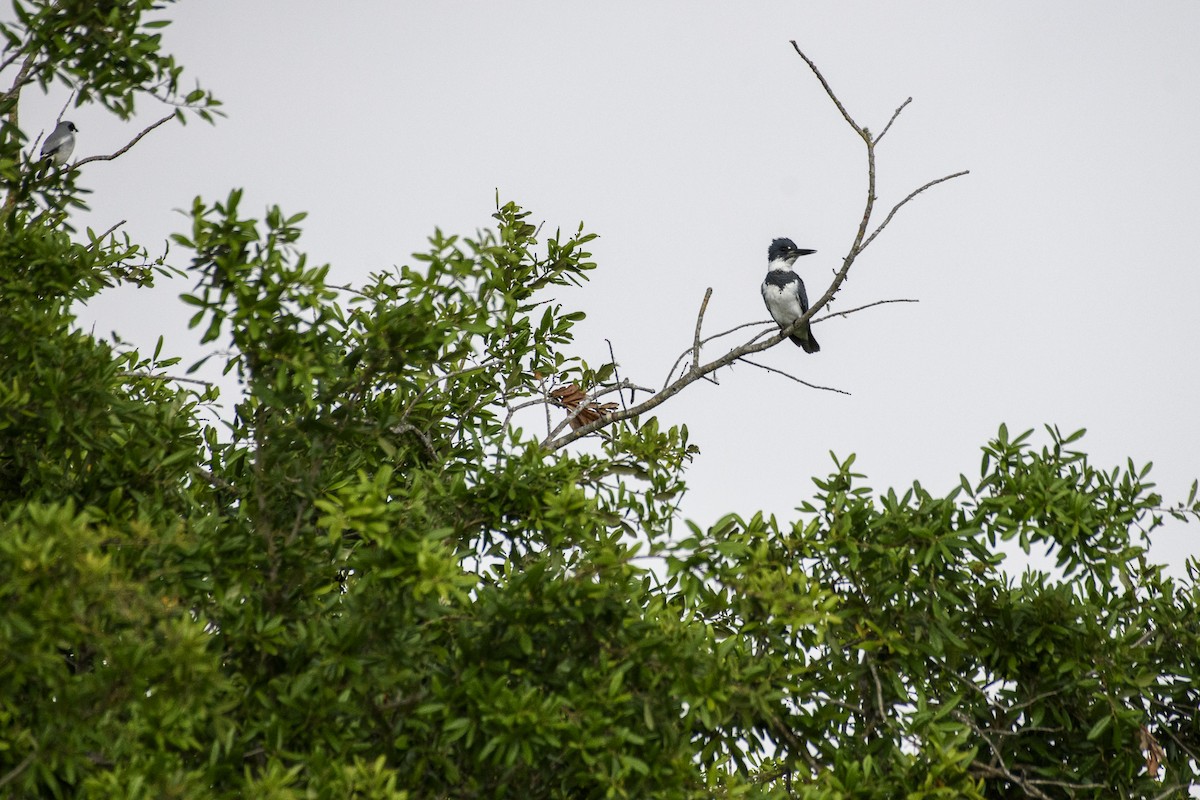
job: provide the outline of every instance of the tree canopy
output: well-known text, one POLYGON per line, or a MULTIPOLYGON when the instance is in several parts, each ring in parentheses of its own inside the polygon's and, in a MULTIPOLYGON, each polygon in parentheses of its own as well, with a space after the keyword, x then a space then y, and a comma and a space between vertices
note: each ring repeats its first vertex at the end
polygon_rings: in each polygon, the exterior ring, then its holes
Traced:
POLYGON ((1196 494, 1171 507, 1155 492, 1148 466, 1094 467, 1073 432, 1000 432, 984 446, 981 467, 948 494, 870 489, 851 457, 837 459, 788 521, 739 508, 709 525, 679 518, 687 464, 698 455, 686 428, 591 403, 617 382, 613 363, 592 367, 572 355, 573 328, 583 314, 554 300, 554 287, 585 283, 593 264, 584 226, 544 236, 520 205, 499 201, 490 226, 467 236, 434 231, 425 252, 358 287, 336 287, 299 249, 301 215, 269 207, 259 219, 243 211, 237 189, 218 203, 197 198, 169 263, 119 234, 72 230, 69 211, 83 202, 81 161, 55 170, 36 163, 18 112, 22 89, 66 85, 78 104, 96 104, 129 119, 137 101, 169 101, 173 118, 212 117, 219 104, 204 90, 181 91, 182 71, 160 47, 161 2, 17 1, 5 34, 0 174, 8 188, 0 244, 0 796, 17 797, 190 798, 762 797, 839 798, 1155 798, 1185 795, 1200 771, 1200 633, 1195 562, 1179 581, 1147 557, 1148 536, 1168 518, 1197 515, 1196 494), (72 305, 118 283, 146 284, 163 274, 185 275, 194 287, 179 301, 243 389, 228 412, 211 416, 216 387, 187 381, 178 358, 116 346, 77 328, 72 305), (555 442, 524 426, 522 409, 545 406, 586 441, 555 442), (1003 546, 1051 553, 1055 569, 1006 572, 1003 546))

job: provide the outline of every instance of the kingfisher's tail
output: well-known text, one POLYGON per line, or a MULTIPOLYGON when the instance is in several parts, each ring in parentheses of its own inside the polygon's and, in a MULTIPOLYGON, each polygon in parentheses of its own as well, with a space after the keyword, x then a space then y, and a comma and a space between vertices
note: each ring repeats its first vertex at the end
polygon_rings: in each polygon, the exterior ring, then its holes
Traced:
POLYGON ((820 351, 820 345, 812 334, 810 330, 806 324, 800 331, 789 336, 792 342, 803 349, 807 353, 815 353, 820 351))

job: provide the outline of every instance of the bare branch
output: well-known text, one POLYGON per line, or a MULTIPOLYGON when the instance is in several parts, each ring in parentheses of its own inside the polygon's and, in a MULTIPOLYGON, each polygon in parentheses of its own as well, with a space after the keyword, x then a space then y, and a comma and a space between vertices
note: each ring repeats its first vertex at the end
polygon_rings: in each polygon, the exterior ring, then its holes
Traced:
MULTIPOLYGON (((0 102, 7 102, 17 97, 24 85, 29 80, 29 73, 33 70, 36 60, 36 54, 30 53, 27 57, 18 71, 9 89, 0 98, 0 102)), ((11 57, 4 62, 4 68, 10 65, 14 59, 11 57)), ((15 104, 13 110, 10 115, 10 120, 16 112, 15 104)))
POLYGON ((339 285, 327 284, 327 288, 343 291, 363 297, 371 297, 366 293, 347 284, 345 285, 339 285))
POLYGON ((691 351, 687 349, 680 354, 669 371, 662 388, 663 390, 669 385, 676 370, 691 351))
POLYGON ((874 138, 874 144, 877 145, 886 134, 905 107, 911 103, 913 99, 912 97, 908 97, 894 112, 892 116, 880 134, 874 138))
MULTIPOLYGON (((613 366, 613 372, 615 380, 618 384, 622 384, 618 369, 613 346, 611 340, 605 339, 610 355, 610 362, 613 366)), ((622 409, 627 408, 627 404, 624 397, 623 391, 619 396, 622 409)), ((630 402, 633 402, 634 397, 634 393, 631 389, 630 396, 630 402)))
MULTIPOLYGON (((707 292, 701 307, 691 348, 692 364, 677 378, 672 380, 676 370, 687 354, 687 350, 677 359, 660 391, 639 404, 613 412, 561 436, 562 424, 542 444, 550 450, 556 450, 603 427, 637 416, 655 408, 681 391, 687 386, 736 361, 774 346, 810 322, 816 314, 827 306, 846 280, 849 270, 860 253, 887 225, 898 210, 918 195, 934 185, 968 173, 963 171, 930 182, 912 192, 892 209, 883 223, 867 236, 876 200, 875 139, 852 118, 814 62, 792 40, 791 45, 808 66, 847 123, 865 143, 867 160, 867 189, 864 208, 855 237, 837 272, 823 295, 814 302, 804 314, 789 326, 769 336, 769 331, 756 335, 744 344, 705 364, 699 364, 699 348, 706 340, 699 338, 702 319, 710 296, 707 292)), ((885 134, 909 101, 907 100, 896 109, 884 130, 885 134)), ((844 316, 860 308, 823 317, 844 316)), ((877 302, 861 308, 882 304, 877 302)), ((837 391, 824 387, 813 387, 837 391)))
POLYGON ((790 40, 792 46, 809 67, 818 80, 845 120, 861 137, 869 143, 870 138, 864 131, 850 116, 816 65, 799 47, 795 40, 790 40))
POLYGON ((976 761, 972 766, 977 769, 992 777, 1003 777, 1020 787, 1027 795, 1044 800, 1050 800, 1050 798, 1034 786, 1029 786, 1009 769, 998 746, 987 734, 966 715, 957 711, 952 711, 951 715, 960 722, 966 725, 987 744, 992 753, 994 761, 999 767, 976 761))
MULTIPOLYGON (((554 403, 546 397, 540 397, 538 398, 526 401, 513 406, 507 406, 508 412, 502 424, 501 428, 507 428, 515 412, 524 408, 544 404, 548 406, 554 403)), ((549 413, 547 410, 547 430, 549 430, 549 413)))
POLYGON ((123 371, 118 373, 121 377, 132 377, 145 378, 163 381, 172 381, 202 385, 206 387, 213 387, 213 383, 205 380, 153 373, 133 371, 123 371))
POLYGON ((880 305, 894 303, 916 303, 920 301, 916 299, 887 299, 874 302, 861 306, 838 312, 832 312, 824 316, 813 320, 814 323, 838 317, 844 317, 856 312, 880 305))
MULTIPOLYGON (((633 391, 641 391, 652 394, 654 390, 649 388, 640 386, 626 379, 604 388, 591 395, 570 412, 567 419, 555 429, 560 431, 571 419, 575 419, 579 414, 596 405, 595 400, 613 392, 633 391)), ((545 405, 548 413, 549 406, 564 407, 562 403, 557 400, 550 393, 544 396, 532 399, 514 405, 506 406, 508 412, 501 426, 506 428, 517 411, 539 405, 545 405)))
POLYGON ((0 62, 0 72, 3 72, 24 54, 23 49, 18 48, 0 62))
MULTIPOLYGON (((787 337, 787 332, 781 332, 764 342, 743 345, 704 365, 693 365, 679 378, 638 405, 605 416, 597 421, 581 427, 558 439, 552 440, 548 439, 544 444, 552 450, 558 449, 602 427, 639 415, 656 407, 672 397, 691 383, 747 355, 768 349, 787 337)), ((798 321, 807 321, 807 314, 798 321)))
MULTIPOLYGON (((708 286, 698 314, 693 345, 689 350, 684 350, 676 360, 669 371, 663 385, 663 389, 669 384, 676 370, 690 352, 692 356, 692 365, 698 364, 700 347, 711 339, 700 339, 702 323, 705 312, 713 291, 711 287, 708 286)), ((717 338, 733 331, 728 331, 711 338, 717 338)), ((731 330, 736 330, 747 325, 743 325, 731 330)))
POLYGON ((550 411, 551 402, 547 379, 544 377, 539 380, 539 390, 541 391, 544 404, 547 439, 551 436, 552 425, 550 411))
MULTIPOLYGON (((743 329, 751 327, 768 326, 765 334, 778 325, 772 320, 761 320, 741 324, 722 332, 703 338, 700 342, 702 346, 743 329)), ((917 300, 903 299, 890 299, 876 302, 844 311, 831 313, 814 319, 814 323, 826 320, 834 317, 847 315, 880 304, 904 302, 918 302, 917 300)), ((664 389, 670 382, 675 371, 691 350, 686 348, 677 359, 663 384, 664 389)))
POLYGON ((763 325, 775 325, 774 320, 760 320, 741 324, 728 330, 705 338, 701 343, 706 344, 717 339, 731 334, 739 330, 749 327, 753 327, 763 325))
POLYGON ((146 127, 123 147, 112 154, 106 155, 97 155, 86 157, 77 161, 73 164, 72 169, 77 169, 84 164, 95 161, 110 161, 115 159, 127 152, 143 138, 153 130, 169 121, 175 117, 174 112, 160 119, 154 123, 146 127))
POLYGON ((72 88, 67 99, 64 103, 59 113, 56 118, 56 125, 62 122, 63 117, 71 103, 74 99, 77 93, 77 89, 73 87, 72 88))
POLYGON ((964 170, 930 181, 912 192, 893 207, 884 220, 866 240, 859 249, 860 251, 866 248, 887 225, 899 209, 924 191, 940 183, 969 174, 969 170, 964 170))
POLYGON ((699 363, 701 342, 701 334, 703 319, 709 302, 712 295, 712 288, 708 287, 698 313, 696 321, 692 352, 692 364, 699 363))
POLYGON ((97 237, 95 239, 92 245, 93 249, 99 245, 102 241, 112 234, 122 225, 126 224, 127 220, 121 220, 116 223, 97 237))
POLYGON ((786 372, 751 360, 747 358, 741 358, 741 362, 760 368, 772 373, 778 374, 791 380, 813 389, 828 391, 850 396, 850 392, 832 387, 822 386, 805 381, 786 372))

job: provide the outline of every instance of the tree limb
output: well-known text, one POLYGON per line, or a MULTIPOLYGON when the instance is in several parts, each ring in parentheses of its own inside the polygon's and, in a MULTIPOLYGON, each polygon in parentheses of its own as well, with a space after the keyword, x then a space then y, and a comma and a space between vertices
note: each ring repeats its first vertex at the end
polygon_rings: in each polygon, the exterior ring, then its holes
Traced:
POLYGON ((837 312, 832 312, 822 317, 816 319, 814 322, 818 322, 831 319, 838 317, 844 317, 856 312, 880 305, 894 303, 916 303, 920 301, 916 299, 886 299, 877 301, 843 311, 837 312))
POLYGON ((127 222, 126 220, 120 220, 94 239, 90 249, 95 249, 107 238, 116 231, 116 230, 127 222))
POLYGON ((699 363, 701 342, 701 332, 703 320, 708 304, 712 295, 712 288, 708 286, 698 313, 696 321, 692 352, 692 364, 699 363))
MULTIPOLYGON (((543 447, 560 433, 575 419, 586 410, 595 406, 596 399, 613 392, 618 392, 628 389, 632 391, 640 390, 648 392, 653 390, 634 384, 627 379, 618 383, 611 385, 589 395, 585 401, 580 403, 575 409, 571 410, 567 417, 548 433, 547 439, 543 443, 543 447)), ((555 401, 547 399, 547 408, 551 405, 558 405, 555 401)), ((534 402, 544 402, 540 400, 534 402)))
POLYGON ((805 381, 786 372, 751 360, 747 358, 741 358, 741 362, 751 365, 782 376, 813 389, 828 391, 850 396, 850 392, 832 387, 818 385, 805 381))
MULTIPOLYGON (((812 322, 817 323, 837 317, 844 317, 865 309, 880 305, 892 303, 915 303, 920 301, 914 299, 888 299, 877 301, 839 312, 832 312, 823 316, 815 318, 812 322)), ((763 320, 740 324, 730 329, 704 338, 700 340, 701 347, 715 340, 729 335, 745 328, 776 325, 773 320, 763 320)), ((676 370, 692 349, 687 349, 682 352, 674 363, 663 385, 663 389, 669 384, 676 370)))
POLYGON ((97 155, 86 157, 77 161, 72 165, 72 169, 77 169, 84 164, 95 161, 110 161, 115 159, 127 152, 143 138, 153 130, 169 121, 175 117, 175 112, 162 118, 145 128, 125 145, 125 146, 113 153, 108 155, 97 155))
POLYGON ((909 97, 897 108, 883 130, 874 140, 876 145, 881 141, 905 107, 912 102, 913 98, 909 97))
MULTIPOLYGON (((862 251, 890 222, 900 208, 918 195, 935 185, 968 173, 958 172, 929 182, 915 190, 893 207, 885 220, 867 237, 876 199, 875 145, 879 139, 873 139, 869 131, 855 122, 816 65, 793 40, 791 44, 815 76, 848 125, 865 142, 867 161, 867 192, 863 213, 853 241, 839 269, 824 294, 814 302, 804 314, 790 325, 763 341, 758 341, 765 334, 759 334, 744 344, 705 364, 699 364, 699 330, 708 300, 707 292, 697 320, 697 327, 692 346, 693 363, 677 380, 671 381, 675 366, 668 374, 668 381, 660 391, 639 404, 613 412, 559 437, 562 425, 542 442, 548 450, 556 450, 603 427, 638 416, 657 407, 694 382, 744 357, 771 348, 800 329, 830 302, 845 281, 851 266, 862 251)), ((888 130, 909 101, 905 101, 893 114, 884 132, 888 130)))
POLYGON ((935 185, 949 180, 969 174, 969 170, 964 170, 930 181, 912 192, 893 207, 884 220, 866 240, 859 249, 865 249, 882 231, 900 208, 918 195, 935 185))
POLYGON ((123 377, 128 377, 143 378, 164 381, 170 381, 194 384, 212 388, 215 384, 209 381, 199 379, 163 374, 135 371, 122 371, 117 374, 123 377))

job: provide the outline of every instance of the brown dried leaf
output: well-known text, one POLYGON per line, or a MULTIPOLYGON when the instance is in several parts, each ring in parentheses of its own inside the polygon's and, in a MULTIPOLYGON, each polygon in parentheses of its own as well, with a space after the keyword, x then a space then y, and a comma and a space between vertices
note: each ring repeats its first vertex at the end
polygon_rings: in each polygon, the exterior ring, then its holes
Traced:
POLYGON ((573 430, 596 421, 606 414, 616 411, 619 407, 616 403, 609 403, 597 404, 589 400, 587 396, 575 383, 557 387, 550 392, 551 397, 560 405, 569 410, 568 421, 573 430), (578 410, 580 406, 584 406, 582 410, 578 410))
POLYGON ((1156 739, 1146 726, 1142 725, 1138 733, 1139 747, 1144 751, 1148 774, 1153 779, 1157 779, 1160 766, 1165 763, 1165 752, 1156 739))

